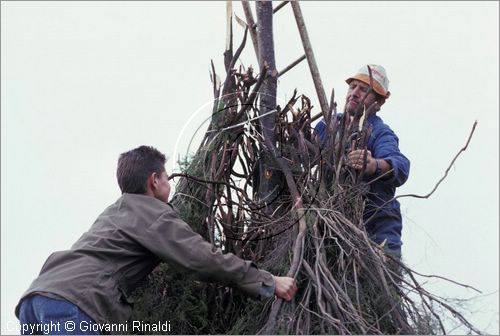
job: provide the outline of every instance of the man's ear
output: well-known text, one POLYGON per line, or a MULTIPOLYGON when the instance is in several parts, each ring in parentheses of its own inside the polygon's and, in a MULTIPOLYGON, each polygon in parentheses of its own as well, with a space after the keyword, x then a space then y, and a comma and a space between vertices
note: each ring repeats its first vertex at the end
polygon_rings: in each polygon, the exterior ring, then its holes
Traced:
POLYGON ((158 188, 157 187, 158 181, 156 171, 149 176, 147 181, 147 185, 150 190, 154 190, 158 188))

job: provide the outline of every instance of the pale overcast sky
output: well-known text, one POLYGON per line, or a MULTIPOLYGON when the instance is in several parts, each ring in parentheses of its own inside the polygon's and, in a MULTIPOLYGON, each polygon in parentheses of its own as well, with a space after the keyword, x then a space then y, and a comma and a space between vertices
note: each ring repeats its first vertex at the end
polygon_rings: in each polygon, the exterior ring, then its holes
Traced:
MULTIPOLYGON (((92 223, 102 210, 121 196, 115 178, 116 161, 120 153, 143 144, 153 145, 171 157, 168 168, 171 172, 178 153, 184 153, 195 130, 210 114, 212 91, 209 75, 211 58, 221 76, 226 32, 226 2, 1 2, 1 314, 2 334, 15 332, 13 326, 17 321, 13 312, 18 300, 38 273, 46 258, 54 251, 69 248, 92 223)), ((498 335, 499 227, 499 35, 499 2, 302 2, 302 9, 327 95, 335 88, 339 107, 343 108, 346 89, 345 79, 365 63, 380 63, 387 69, 392 95, 379 114, 399 136, 401 149, 412 161, 410 179, 396 194, 427 194, 443 175, 451 160, 464 144, 476 119, 479 124, 469 147, 460 157, 439 189, 428 199, 401 198, 404 219, 403 248, 404 261, 423 274, 437 274, 479 288, 485 294, 471 302, 469 318, 478 328, 498 335)), ((290 5, 275 14, 275 43, 277 68, 282 69, 303 53, 290 5)), ((312 98, 314 105, 319 106, 307 65, 303 63, 279 79, 279 99, 287 100, 295 88, 312 98)), ((435 293, 444 296, 470 298, 477 294, 443 281, 431 280, 426 286, 435 293)), ((250 40, 240 61, 246 66, 257 65, 250 40)), ((239 44, 243 29, 235 23, 235 45, 239 44)), ((237 15, 244 18, 240 2, 234 2, 233 8, 237 15)))

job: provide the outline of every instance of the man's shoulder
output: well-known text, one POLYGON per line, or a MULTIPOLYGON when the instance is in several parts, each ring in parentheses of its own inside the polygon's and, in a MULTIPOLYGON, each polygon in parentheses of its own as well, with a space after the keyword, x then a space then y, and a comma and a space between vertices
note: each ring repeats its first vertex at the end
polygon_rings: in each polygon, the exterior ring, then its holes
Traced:
POLYGON ((369 121, 373 128, 373 132, 375 132, 381 134, 386 133, 390 133, 394 134, 394 132, 389 125, 385 123, 383 119, 377 115, 373 115, 368 121, 369 121))
MULTIPOLYGON (((314 130, 317 132, 323 132, 323 131, 326 126, 325 118, 323 117, 322 116, 316 125, 315 124, 314 130)), ((331 115, 332 119, 338 122, 342 119, 343 115, 343 113, 336 113, 338 114, 333 114, 331 115)))
MULTIPOLYGON (((334 119, 338 121, 343 117, 344 113, 335 113, 337 114, 332 113, 331 116, 332 120, 334 119)), ((325 124, 325 118, 324 116, 320 118, 318 124, 322 123, 325 124)))
POLYGON ((151 196, 139 194, 132 194, 124 193, 115 203, 109 207, 105 211, 101 216, 105 217, 109 216, 122 219, 122 225, 126 225, 126 223, 134 224, 138 220, 141 222, 152 223, 162 216, 167 213, 175 215, 177 212, 171 204, 163 202, 151 196))

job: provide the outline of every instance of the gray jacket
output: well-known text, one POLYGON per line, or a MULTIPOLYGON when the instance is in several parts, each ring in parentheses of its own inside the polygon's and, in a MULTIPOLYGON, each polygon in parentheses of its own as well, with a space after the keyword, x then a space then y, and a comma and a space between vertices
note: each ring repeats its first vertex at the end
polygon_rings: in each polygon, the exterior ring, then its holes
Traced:
MULTIPOLYGON (((22 298, 34 293, 47 293, 59 296, 75 304, 98 323, 124 323, 130 318, 132 309, 127 299, 137 283, 153 270, 161 260, 192 272, 205 281, 222 282, 241 289, 250 295, 255 297, 259 295, 263 286, 273 286, 273 279, 271 273, 258 269, 252 262, 243 260, 230 253, 223 254, 220 249, 216 249, 181 220, 172 206, 147 195, 125 194, 102 213, 88 231, 69 250, 52 253, 43 266, 39 275, 33 282, 22 298)), ((15 309, 18 317, 20 303, 15 309)))

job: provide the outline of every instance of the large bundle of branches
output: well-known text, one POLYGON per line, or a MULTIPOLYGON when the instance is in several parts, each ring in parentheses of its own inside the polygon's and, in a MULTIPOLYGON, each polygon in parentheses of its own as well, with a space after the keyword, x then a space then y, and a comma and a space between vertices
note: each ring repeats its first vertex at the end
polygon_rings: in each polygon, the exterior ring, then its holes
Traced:
POLYGON ((170 320, 173 334, 254 334, 258 333, 311 334, 426 334, 447 332, 442 319, 443 311, 449 312, 470 331, 479 333, 451 304, 422 288, 416 278, 417 273, 384 253, 383 248, 370 241, 364 228, 364 198, 370 187, 362 181, 362 175, 345 165, 346 153, 353 148, 365 148, 370 129, 365 122, 366 111, 359 111, 353 123, 342 116, 337 117, 332 97, 331 108, 325 115, 327 136, 321 141, 311 131, 312 107, 308 97, 295 94, 286 105, 266 113, 275 117, 274 142, 264 137, 260 121, 263 116, 259 102, 259 90, 267 74, 265 66, 256 77, 252 68, 234 68, 246 41, 246 37, 234 54, 229 50, 225 55, 226 79, 221 83, 212 65, 214 100, 211 123, 196 153, 183 164, 183 172, 170 176, 178 181, 173 203, 179 210, 181 217, 216 247, 250 260, 274 274, 291 276, 297 278, 299 290, 294 300, 290 303, 275 299, 251 300, 238 290, 219 284, 205 284, 176 269, 162 263, 138 290, 132 319, 153 322, 170 320), (256 197, 261 178, 275 181, 275 190, 266 198, 256 197), (261 161, 266 161, 266 171, 261 171, 261 161))

